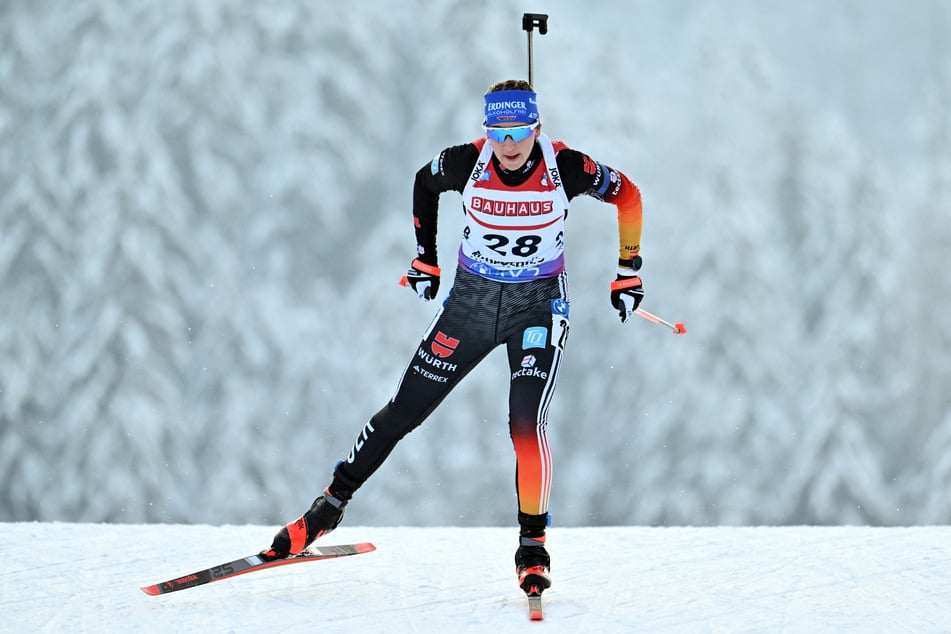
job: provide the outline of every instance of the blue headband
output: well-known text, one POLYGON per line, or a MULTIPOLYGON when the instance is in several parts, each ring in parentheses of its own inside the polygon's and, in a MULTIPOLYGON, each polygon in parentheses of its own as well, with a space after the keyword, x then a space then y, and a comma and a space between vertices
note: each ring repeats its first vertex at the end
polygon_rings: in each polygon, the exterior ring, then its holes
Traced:
POLYGON ((538 110, 536 100, 536 93, 528 90, 507 90, 485 94, 485 120, 484 125, 491 126, 506 123, 513 123, 532 124, 538 121, 538 110))

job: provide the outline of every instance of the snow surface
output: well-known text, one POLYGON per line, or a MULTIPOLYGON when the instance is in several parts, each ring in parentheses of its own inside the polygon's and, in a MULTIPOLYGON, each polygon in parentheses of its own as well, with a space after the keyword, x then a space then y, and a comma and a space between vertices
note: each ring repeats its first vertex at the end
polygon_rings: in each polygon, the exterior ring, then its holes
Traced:
POLYGON ((373 541, 379 550, 354 557, 271 569, 158 597, 147 596, 138 588, 259 551, 269 541, 275 527, 249 526, 0 523, 0 547, 3 553, 0 632, 119 632, 196 631, 207 632, 504 632, 536 630, 550 632, 950 632, 951 624, 951 527, 874 528, 870 527, 667 528, 647 527, 552 528, 549 535, 555 585, 545 594, 546 621, 530 623, 524 599, 515 582, 512 559, 516 539, 512 528, 415 528, 342 527, 322 540, 326 544, 373 541))

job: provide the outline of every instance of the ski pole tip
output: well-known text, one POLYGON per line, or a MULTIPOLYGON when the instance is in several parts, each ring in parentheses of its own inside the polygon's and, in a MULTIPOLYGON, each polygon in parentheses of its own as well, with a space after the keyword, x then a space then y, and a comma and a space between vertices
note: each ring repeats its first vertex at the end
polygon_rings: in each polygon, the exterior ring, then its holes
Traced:
POLYGON ((682 323, 676 323, 674 328, 673 333, 677 335, 682 335, 686 333, 686 329, 684 324, 682 323))

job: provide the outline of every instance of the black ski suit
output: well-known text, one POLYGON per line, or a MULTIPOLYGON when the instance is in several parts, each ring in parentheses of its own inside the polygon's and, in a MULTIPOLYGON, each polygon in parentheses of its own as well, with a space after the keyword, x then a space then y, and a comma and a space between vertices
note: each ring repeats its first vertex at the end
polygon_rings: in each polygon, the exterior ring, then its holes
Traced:
MULTIPOLYGON (((516 481, 520 516, 546 516, 551 482, 551 460, 546 434, 548 412, 569 330, 567 280, 563 267, 531 281, 502 281, 478 274, 483 262, 492 263, 488 249, 473 253, 479 263, 461 255, 454 284, 410 361, 391 400, 366 423, 346 460, 338 464, 331 490, 347 499, 380 466, 401 438, 421 424, 457 383, 498 345, 506 345, 510 372, 509 427, 517 459, 516 481)), ((641 216, 639 191, 623 174, 559 143, 553 144, 558 169, 548 174, 560 179, 567 201, 582 193, 617 205, 623 257, 638 253, 641 216)), ((481 168, 476 169, 485 139, 445 149, 416 174, 413 201, 420 260, 436 266, 436 223, 439 194, 449 191, 464 192, 470 180, 487 180, 481 168)), ((512 172, 502 169, 494 155, 485 170, 498 176, 497 190, 524 187, 526 183, 546 180, 546 162, 538 141, 523 169, 512 172)), ((501 236, 493 236, 488 248, 500 251, 501 236)), ((530 239, 520 245, 527 251, 535 247, 530 239)))

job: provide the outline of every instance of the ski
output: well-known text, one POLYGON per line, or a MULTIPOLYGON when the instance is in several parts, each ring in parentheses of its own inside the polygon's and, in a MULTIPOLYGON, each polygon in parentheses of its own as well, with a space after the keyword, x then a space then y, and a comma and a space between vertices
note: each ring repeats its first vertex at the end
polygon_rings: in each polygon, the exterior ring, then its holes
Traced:
POLYGON ((371 543, 366 543, 326 546, 311 546, 299 554, 282 559, 266 560, 259 554, 253 555, 215 566, 173 579, 140 588, 147 594, 154 596, 194 587, 259 570, 296 563, 342 557, 370 552, 377 548, 371 543))
POLYGON ((541 590, 537 587, 531 587, 526 592, 528 603, 528 611, 530 620, 535 621, 541 621, 544 617, 541 590))
POLYGON ((517 571, 519 575, 519 586, 525 592, 528 602, 528 613, 531 621, 541 621, 544 617, 542 599, 542 592, 552 585, 547 565, 536 565, 525 568, 519 567, 517 571))

